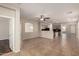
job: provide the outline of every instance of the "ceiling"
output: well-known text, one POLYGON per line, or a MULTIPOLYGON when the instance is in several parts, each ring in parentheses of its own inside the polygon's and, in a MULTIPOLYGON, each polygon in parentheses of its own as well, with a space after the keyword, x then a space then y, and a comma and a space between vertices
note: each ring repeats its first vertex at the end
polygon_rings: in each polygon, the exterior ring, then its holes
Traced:
POLYGON ((69 22, 78 20, 79 12, 79 4, 77 3, 72 4, 74 3, 16 3, 18 4, 13 4, 16 5, 21 8, 21 17, 26 17, 27 19, 31 19, 35 20, 34 19, 36 20, 39 19, 35 17, 40 17, 40 15, 44 15, 51 18, 49 19, 52 20, 54 22, 63 22, 67 21, 65 22, 69 21, 67 22, 71 21, 69 22))
POLYGON ((79 4, 70 4, 62 3, 64 4, 56 3, 57 4, 53 3, 24 3, 26 4, 22 3, 24 4, 20 4, 21 12, 21 16, 33 19, 35 19, 35 17, 40 17, 40 15, 44 15, 51 18, 52 21, 53 19, 53 22, 60 22, 63 21, 61 22, 68 21, 74 21, 78 18, 79 12, 79 4))

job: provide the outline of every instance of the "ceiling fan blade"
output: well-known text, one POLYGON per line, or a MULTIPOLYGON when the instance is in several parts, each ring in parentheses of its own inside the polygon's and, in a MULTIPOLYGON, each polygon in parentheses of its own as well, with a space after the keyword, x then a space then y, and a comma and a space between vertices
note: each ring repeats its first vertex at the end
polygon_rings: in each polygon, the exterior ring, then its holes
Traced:
POLYGON ((45 19, 51 19, 49 17, 45 17, 45 19))

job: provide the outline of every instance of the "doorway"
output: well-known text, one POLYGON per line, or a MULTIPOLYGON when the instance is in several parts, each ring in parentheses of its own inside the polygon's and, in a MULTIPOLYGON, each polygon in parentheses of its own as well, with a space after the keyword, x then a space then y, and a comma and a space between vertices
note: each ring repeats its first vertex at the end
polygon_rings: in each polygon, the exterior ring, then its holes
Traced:
POLYGON ((5 53, 11 52, 10 45, 10 40, 9 36, 10 32, 9 34, 10 26, 10 19, 8 18, 0 17, 0 55, 4 54, 5 53))
POLYGON ((55 38, 59 37, 57 38, 61 37, 61 24, 58 23, 54 23, 53 26, 53 37, 55 38))
POLYGON ((9 33, 9 41, 10 45, 9 45, 11 50, 13 51, 11 52, 19 52, 21 47, 21 30, 20 17, 20 9, 16 7, 5 5, 0 5, 0 17, 11 19, 10 20, 9 33), (5 11, 5 12, 4 13, 4 11, 5 11))
POLYGON ((62 34, 61 32, 62 36, 62 39, 64 34, 66 36, 65 39, 76 39, 77 35, 76 37, 77 33, 75 32, 77 31, 76 27, 77 23, 75 22, 66 22, 68 23, 61 24, 61 30, 62 34))

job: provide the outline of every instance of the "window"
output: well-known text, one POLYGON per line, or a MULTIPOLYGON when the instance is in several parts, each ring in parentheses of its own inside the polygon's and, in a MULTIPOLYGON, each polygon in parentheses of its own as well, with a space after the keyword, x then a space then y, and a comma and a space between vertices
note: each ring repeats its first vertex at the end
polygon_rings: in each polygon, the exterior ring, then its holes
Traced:
POLYGON ((66 31, 66 25, 62 25, 61 27, 62 29, 60 30, 65 31, 66 31))
POLYGON ((33 32, 33 24, 31 23, 25 23, 25 32, 33 32))

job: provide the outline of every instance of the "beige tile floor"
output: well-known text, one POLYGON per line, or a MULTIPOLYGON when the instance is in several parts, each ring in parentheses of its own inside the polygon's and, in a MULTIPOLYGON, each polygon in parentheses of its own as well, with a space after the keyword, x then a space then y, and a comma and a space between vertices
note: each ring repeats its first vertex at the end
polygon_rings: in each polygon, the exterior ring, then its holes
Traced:
POLYGON ((5 55, 10 55, 13 56, 11 55, 18 56, 79 56, 79 41, 73 37, 69 38, 70 39, 66 38, 62 38, 64 39, 60 38, 51 39, 41 38, 40 37, 38 38, 28 39, 23 41, 22 47, 20 52, 18 53, 10 53, 5 55))

